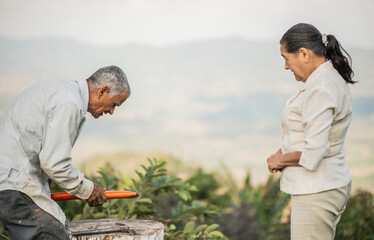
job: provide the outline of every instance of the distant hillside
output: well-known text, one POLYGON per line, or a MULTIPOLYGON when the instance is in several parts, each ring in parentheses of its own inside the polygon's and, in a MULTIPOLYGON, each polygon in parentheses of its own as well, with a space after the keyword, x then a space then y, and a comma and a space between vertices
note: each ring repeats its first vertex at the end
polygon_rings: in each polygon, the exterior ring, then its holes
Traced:
MULTIPOLYGON (((18 40, 0 37, 0 82, 2 86, 11 79, 14 83, 27 85, 39 81, 54 79, 72 79, 88 77, 93 71, 102 66, 115 64, 124 68, 134 86, 141 86, 140 92, 160 90, 164 93, 163 87, 185 86, 187 91, 193 89, 201 95, 203 89, 205 94, 200 96, 209 97, 205 87, 216 88, 213 96, 219 93, 227 96, 234 93, 241 96, 253 93, 262 92, 282 94, 289 94, 294 88, 295 82, 292 74, 284 72, 284 62, 280 55, 278 42, 256 42, 240 39, 221 39, 199 42, 195 42, 163 47, 156 47, 134 44, 127 44, 120 47, 105 48, 65 39, 50 39, 18 40), (192 86, 183 81, 190 82, 192 86)), ((372 80, 374 73, 373 63, 374 55, 374 50, 351 48, 346 47, 353 59, 353 67, 356 73, 355 78, 360 81, 360 86, 352 89, 357 95, 368 96, 374 96, 374 84, 372 80)), ((19 91, 23 89, 21 85, 17 85, 19 91)), ((3 88, 0 93, 5 93, 3 88)), ((15 87, 12 82, 11 87, 15 87)))
MULTIPOLYGON (((162 111, 169 111, 176 107, 190 107, 187 101, 191 101, 199 104, 211 101, 243 101, 247 98, 259 97, 269 103, 264 111, 278 113, 281 105, 298 87, 292 73, 284 71, 284 61, 280 55, 278 42, 256 42, 240 39, 221 39, 188 43, 164 47, 156 47, 134 44, 128 44, 118 47, 111 48, 99 47, 66 39, 48 39, 18 40, 0 37, 0 115, 13 98, 27 87, 37 82, 54 79, 71 79, 86 78, 99 67, 110 65, 117 65, 123 68, 128 76, 133 92, 131 99, 133 107, 152 113, 162 111), (281 101, 273 107, 272 103, 278 96, 282 96, 281 101), (275 98, 268 97, 273 95, 275 98)), ((361 82, 351 88, 355 98, 359 97, 363 100, 356 101, 360 109, 372 106, 372 100, 374 96, 374 50, 351 48, 346 47, 353 59, 353 68, 355 72, 355 79, 361 82)), ((369 115, 373 113, 373 106, 368 111, 360 111, 361 114, 369 115)))

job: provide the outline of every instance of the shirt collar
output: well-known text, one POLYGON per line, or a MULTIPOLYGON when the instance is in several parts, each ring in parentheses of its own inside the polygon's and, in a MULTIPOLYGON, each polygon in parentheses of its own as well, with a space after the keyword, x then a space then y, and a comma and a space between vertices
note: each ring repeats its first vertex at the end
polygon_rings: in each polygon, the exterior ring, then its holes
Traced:
POLYGON ((329 70, 334 69, 333 65, 330 61, 326 61, 326 62, 322 64, 308 77, 307 81, 304 82, 299 91, 288 100, 287 104, 289 104, 295 100, 300 94, 301 92, 305 91, 306 88, 311 85, 314 80, 318 78, 324 73, 329 70))
POLYGON ((83 102, 83 112, 85 115, 88 109, 89 93, 87 82, 86 79, 81 79, 76 81, 79 86, 80 90, 81 97, 83 102))
POLYGON ((322 64, 315 70, 314 70, 305 82, 302 87, 301 90, 305 90, 314 80, 318 78, 324 73, 334 68, 332 63, 330 62, 332 61, 326 61, 326 62, 322 64))

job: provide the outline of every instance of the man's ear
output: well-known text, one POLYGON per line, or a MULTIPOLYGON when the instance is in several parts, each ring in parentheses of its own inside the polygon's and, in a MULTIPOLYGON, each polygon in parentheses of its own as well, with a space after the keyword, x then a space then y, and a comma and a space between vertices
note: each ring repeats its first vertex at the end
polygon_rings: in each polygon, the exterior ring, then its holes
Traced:
POLYGON ((305 48, 300 48, 299 51, 299 57, 301 57, 301 58, 304 63, 308 63, 310 59, 311 55, 310 57, 310 50, 309 50, 305 48))
POLYGON ((109 94, 110 88, 111 87, 105 86, 104 86, 98 89, 98 97, 99 99, 103 96, 107 94, 109 94))

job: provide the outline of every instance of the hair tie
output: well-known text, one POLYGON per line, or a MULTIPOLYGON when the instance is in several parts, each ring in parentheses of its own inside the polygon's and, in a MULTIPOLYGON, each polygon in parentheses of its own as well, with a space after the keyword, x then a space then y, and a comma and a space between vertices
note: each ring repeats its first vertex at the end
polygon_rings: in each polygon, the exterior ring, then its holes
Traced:
POLYGON ((325 46, 326 47, 328 43, 327 36, 328 35, 324 34, 322 36, 322 42, 325 46))

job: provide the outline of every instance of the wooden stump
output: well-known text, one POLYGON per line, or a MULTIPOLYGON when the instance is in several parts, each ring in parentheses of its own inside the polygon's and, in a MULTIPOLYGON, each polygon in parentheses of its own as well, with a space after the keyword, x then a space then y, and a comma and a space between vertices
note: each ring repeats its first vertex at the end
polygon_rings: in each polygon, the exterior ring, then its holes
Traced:
POLYGON ((138 220, 116 219, 97 219, 93 220, 86 220, 70 222, 68 223, 67 228, 71 240, 163 240, 164 231, 164 227, 162 223, 154 221, 148 220, 138 220))

